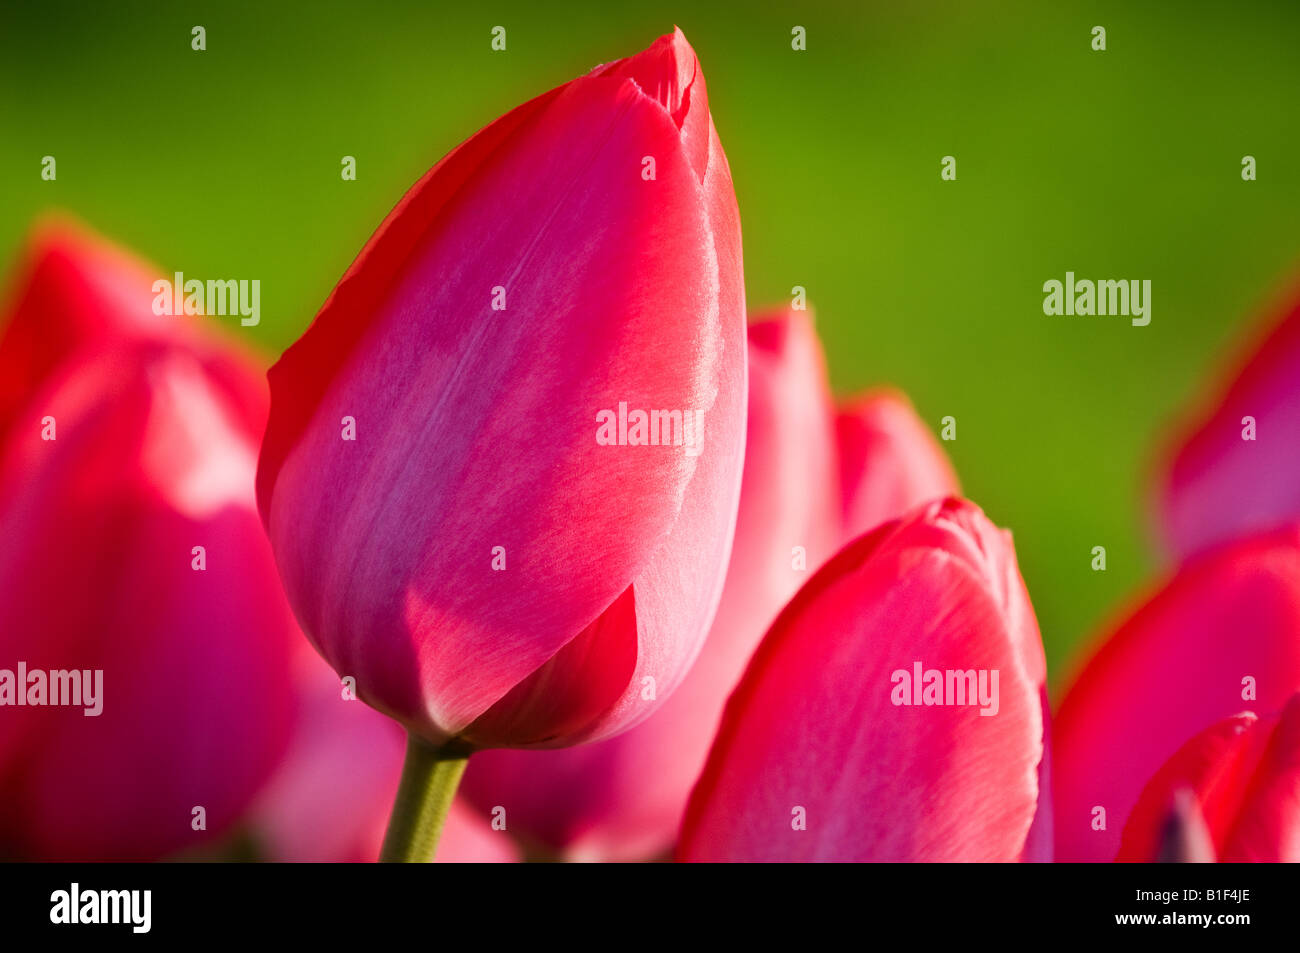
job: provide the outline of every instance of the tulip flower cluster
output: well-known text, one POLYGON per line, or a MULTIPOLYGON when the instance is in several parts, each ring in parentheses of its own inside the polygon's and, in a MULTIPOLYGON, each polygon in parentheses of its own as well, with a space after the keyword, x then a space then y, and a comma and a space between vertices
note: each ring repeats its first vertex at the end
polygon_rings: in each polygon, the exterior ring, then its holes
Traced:
POLYGON ((1157 507, 1177 567, 1147 600, 1112 627, 1052 713, 1042 638, 1010 535, 964 497, 940 444, 901 393, 885 387, 835 401, 811 311, 791 308, 746 315, 739 211, 699 61, 679 30, 637 55, 602 66, 517 108, 464 141, 418 181, 376 231, 306 331, 272 367, 196 315, 158 315, 152 307, 156 269, 70 222, 47 222, 33 236, 0 325, 0 527, 9 544, 0 556, 0 857, 25 859, 522 860, 841 861, 1300 860, 1300 303, 1170 454, 1157 507))

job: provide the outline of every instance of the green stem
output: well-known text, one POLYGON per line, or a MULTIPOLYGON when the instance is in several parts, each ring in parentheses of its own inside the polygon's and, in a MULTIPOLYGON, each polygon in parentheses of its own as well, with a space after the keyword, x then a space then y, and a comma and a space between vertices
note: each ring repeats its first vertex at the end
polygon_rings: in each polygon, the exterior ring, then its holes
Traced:
POLYGON ((469 757, 468 749, 453 742, 438 749, 411 733, 408 743, 401 779, 380 856, 380 862, 404 862, 409 863, 432 862, 444 822, 469 757))

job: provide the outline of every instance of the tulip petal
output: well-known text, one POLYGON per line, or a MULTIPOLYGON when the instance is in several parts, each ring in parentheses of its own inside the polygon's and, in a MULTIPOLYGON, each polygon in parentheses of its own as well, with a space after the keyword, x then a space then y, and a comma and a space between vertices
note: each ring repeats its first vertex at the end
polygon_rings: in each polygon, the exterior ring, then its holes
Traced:
POLYGON ((1300 531, 1292 529, 1262 535, 1211 551, 1189 562, 1166 585, 1121 624, 1088 661, 1061 702, 1053 727, 1053 758, 1058 860, 1110 861, 1116 854, 1122 829, 1146 781, 1191 736, 1248 705, 1276 711, 1300 686, 1300 541, 1300 531))
POLYGON ((1300 521, 1300 291, 1296 289, 1280 310, 1279 320, 1242 367, 1215 406, 1204 412, 1177 448, 1161 478, 1158 503, 1164 539, 1175 556, 1184 557, 1230 539, 1300 521))
POLYGON ((846 547, 805 586, 773 625, 728 705, 717 740, 687 810, 678 853, 684 860, 1018 860, 1037 806, 1039 764, 1043 755, 1041 692, 1045 669, 1038 634, 1007 535, 999 532, 970 504, 954 500, 926 505, 902 520, 888 523, 846 547), (902 706, 891 704, 892 672, 911 672, 916 661, 931 669, 999 671, 999 707, 995 717, 983 717, 978 706, 902 706))
POLYGON ((99 239, 68 219, 50 219, 37 226, 26 244, 5 326, 0 331, 0 440, 14 415, 63 360, 86 344, 144 331, 164 331, 164 321, 152 312, 154 272, 133 256, 99 239))
POLYGON ((619 701, 637 665, 637 644, 625 636, 636 631, 636 606, 631 587, 611 607, 574 639, 565 644, 553 657, 512 688, 498 703, 477 719, 460 735, 465 742, 491 747, 494 738, 509 737, 516 742, 544 746, 559 736, 566 740, 577 737, 619 701), (547 725, 552 734, 534 736, 537 725, 547 725))
POLYGON ((889 389, 866 393, 842 407, 836 418, 845 522, 851 534, 865 531, 924 502, 960 493, 956 475, 933 435, 915 413, 905 395, 889 389))
POLYGON ((1300 862, 1300 694, 1289 700, 1282 714, 1259 718, 1249 711, 1217 722, 1188 741, 1157 771, 1143 789, 1125 827, 1117 860, 1145 862, 1154 858, 1160 846, 1161 821, 1179 795, 1191 797, 1212 842, 1208 849, 1226 862, 1300 862))
POLYGON ((267 403, 265 384, 248 369, 257 362, 251 350, 192 316, 157 315, 153 307, 158 269, 98 235, 69 217, 54 216, 40 222, 28 239, 4 326, 0 330, 0 442, 18 413, 64 361, 84 350, 115 346, 124 341, 155 340, 183 345, 199 360, 210 383, 220 388, 229 410, 250 433, 260 434, 266 425, 267 403))
POLYGON ((1224 841, 1220 853, 1224 862, 1300 862, 1300 696, 1293 696, 1280 715, 1269 719, 1272 731, 1244 795, 1236 821, 1224 841))
POLYGON ((209 381, 198 358, 178 345, 127 343, 66 361, 30 403, 58 420, 57 440, 43 441, 37 429, 14 431, 0 460, 0 523, 23 544, 0 551, 0 657, 26 662, 30 670, 103 670, 102 712, 88 716, 78 707, 9 708, 0 723, 0 785, 5 792, 7 836, 22 854, 50 859, 150 859, 199 845, 229 830, 269 774, 287 743, 291 709, 288 656, 297 635, 277 581, 253 503, 253 443, 219 386, 209 381), (192 547, 206 549, 206 569, 193 569, 192 547), (206 828, 191 826, 196 806, 205 810, 206 828))
POLYGON ((1257 760, 1259 751, 1251 752, 1268 733, 1251 731, 1258 719, 1253 713, 1246 712, 1215 723, 1183 746, 1156 772, 1143 789, 1124 827, 1117 861, 1154 862, 1161 848, 1167 822, 1180 796, 1187 792, 1205 792, 1205 800, 1215 808, 1208 813, 1197 801, 1199 815, 1211 832, 1211 839, 1222 839, 1225 826, 1231 824, 1242 795, 1240 766, 1257 760))

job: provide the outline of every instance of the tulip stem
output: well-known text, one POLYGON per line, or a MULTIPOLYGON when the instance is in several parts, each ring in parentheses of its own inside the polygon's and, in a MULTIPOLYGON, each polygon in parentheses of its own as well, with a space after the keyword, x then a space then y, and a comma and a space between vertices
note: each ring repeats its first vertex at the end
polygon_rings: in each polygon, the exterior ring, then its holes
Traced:
POLYGON ((380 862, 432 863, 444 823, 469 757, 469 749, 454 742, 438 748, 412 734, 408 738, 405 760, 397 794, 380 855, 380 862))

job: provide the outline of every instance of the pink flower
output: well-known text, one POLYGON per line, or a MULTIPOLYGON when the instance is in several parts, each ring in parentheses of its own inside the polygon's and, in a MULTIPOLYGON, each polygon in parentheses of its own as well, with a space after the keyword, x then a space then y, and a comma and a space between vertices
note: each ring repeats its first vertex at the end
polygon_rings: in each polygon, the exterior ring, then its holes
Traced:
POLYGON ((710 118, 703 74, 679 31, 634 57, 604 66, 515 109, 460 145, 414 186, 369 242, 308 330, 271 371, 272 411, 260 462, 259 501, 286 590, 307 635, 338 674, 354 676, 360 696, 435 745, 454 737, 471 746, 558 746, 606 737, 646 717, 682 679, 701 646, 720 594, 737 507, 744 431, 744 312, 739 223, 728 167, 710 118), (675 412, 680 425, 655 415, 672 445, 642 445, 650 410, 675 412))
POLYGON ((1190 801, 1194 820, 1204 832, 1203 846, 1192 849, 1196 859, 1235 862, 1300 862, 1300 695, 1293 695, 1280 714, 1260 718, 1248 711, 1214 723, 1177 750, 1144 787, 1123 831, 1118 861, 1148 861, 1158 859, 1171 841, 1171 814, 1176 837, 1180 797, 1190 801))
POLYGON ((1194 426, 1181 439, 1162 475, 1158 502, 1162 533, 1173 554, 1182 557, 1239 536, 1300 521, 1300 291, 1297 287, 1278 310, 1280 316, 1214 404, 1197 412, 1194 426))
POLYGON ((1189 738, 1246 707, 1277 711, 1300 685, 1300 529, 1294 528, 1255 536, 1215 549, 1187 562, 1169 582, 1116 627, 1082 668, 1060 705, 1052 728, 1057 859, 1069 861, 1111 861, 1116 855, 1124 825, 1148 780, 1189 738))
POLYGON ((690 799, 677 853, 687 861, 1007 861, 1039 855, 1034 825, 1045 758, 1043 692, 1045 666, 1039 634, 1009 539, 968 502, 952 500, 928 504, 850 543, 799 591, 768 632, 729 702, 703 774, 690 799))
POLYGON ((38 237, 0 348, 0 367, 20 368, 26 400, 11 392, 0 407, 0 520, 8 543, 0 551, 0 669, 0 695, 7 696, 0 723, 0 837, 17 856, 47 859, 149 859, 208 845, 231 830, 288 743, 292 702, 287 660, 297 636, 253 504, 256 439, 266 404, 256 370, 230 349, 151 325, 148 271, 118 251, 62 226, 38 237))
POLYGON ((718 614, 701 655, 680 687, 653 716, 626 733, 597 744, 553 751, 497 750, 475 754, 461 788, 481 808, 504 807, 512 829, 570 859, 626 861, 651 857, 671 849, 692 786, 703 767, 726 701, 768 626, 803 581, 851 536, 922 501, 956 492, 955 476, 934 439, 901 396, 887 391, 861 398, 839 415, 839 438, 821 347, 808 312, 785 310, 760 315, 749 327, 749 408, 745 466, 734 550, 718 614))

